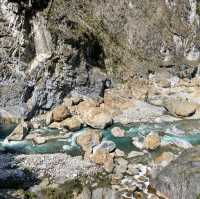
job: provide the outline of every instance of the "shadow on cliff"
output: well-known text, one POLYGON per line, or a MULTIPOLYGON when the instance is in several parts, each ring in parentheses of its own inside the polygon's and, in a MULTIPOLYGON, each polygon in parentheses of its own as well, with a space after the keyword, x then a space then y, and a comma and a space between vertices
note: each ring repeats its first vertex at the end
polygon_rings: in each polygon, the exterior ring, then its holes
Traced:
POLYGON ((30 170, 23 168, 18 165, 18 161, 16 158, 16 154, 0 153, 0 199, 13 199, 20 198, 16 192, 14 191, 19 190, 26 190, 35 184, 39 183, 40 182, 36 174, 30 170))

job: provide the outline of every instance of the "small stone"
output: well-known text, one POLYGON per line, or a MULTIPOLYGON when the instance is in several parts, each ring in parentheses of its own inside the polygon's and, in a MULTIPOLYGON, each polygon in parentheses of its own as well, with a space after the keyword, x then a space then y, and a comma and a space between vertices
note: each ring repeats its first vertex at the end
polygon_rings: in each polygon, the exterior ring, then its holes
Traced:
POLYGON ((128 159, 140 156, 143 156, 145 154, 143 152, 135 151, 131 151, 128 155, 127 159, 128 157, 128 159))
POLYGON ((52 113, 53 115, 53 121, 57 122, 61 122, 62 121, 71 115, 69 109, 63 105, 62 105, 55 107, 55 108, 52 113))
POLYGON ((117 149, 115 151, 115 156, 118 157, 124 157, 125 155, 126 154, 122 151, 123 150, 117 149))
POLYGON ((68 118, 66 119, 61 122, 61 126, 70 130, 71 131, 75 131, 80 130, 81 126, 81 124, 80 120, 75 117, 71 117, 73 118, 68 118))
POLYGON ((116 146, 116 145, 113 141, 109 141, 106 140, 102 141, 99 145, 94 148, 94 151, 101 148, 107 150, 109 152, 111 152, 115 150, 116 146))
POLYGON ((128 161, 123 158, 117 158, 116 161, 119 165, 126 165, 127 166, 128 165, 128 161))
POLYGON ((133 164, 128 164, 128 168, 127 173, 130 175, 135 175, 139 173, 139 169, 134 166, 133 164))
POLYGON ((138 137, 133 137, 132 140, 132 144, 139 149, 144 149, 144 143, 140 141, 138 137))
POLYGON ((114 171, 117 175, 122 174, 124 174, 125 173, 127 169, 127 165, 116 165, 114 171))
POLYGON ((125 130, 124 130, 119 127, 115 127, 111 129, 111 132, 114 137, 124 137, 126 134, 125 130))
POLYGON ((155 132, 151 132, 145 137, 144 144, 145 148, 147 149, 154 150, 160 146, 161 142, 161 140, 159 134, 155 132))

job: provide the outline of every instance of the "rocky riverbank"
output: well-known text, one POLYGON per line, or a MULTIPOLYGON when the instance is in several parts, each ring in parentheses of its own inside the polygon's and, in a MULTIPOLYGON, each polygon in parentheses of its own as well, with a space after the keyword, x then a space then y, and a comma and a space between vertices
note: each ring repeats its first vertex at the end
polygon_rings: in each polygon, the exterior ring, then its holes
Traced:
MULTIPOLYGON (((164 83, 155 74, 148 82, 143 84, 143 89, 129 83, 105 90, 104 96, 96 99, 83 96, 66 97, 60 105, 45 113, 37 116, 28 121, 23 120, 17 124, 16 128, 8 135, 2 143, 2 151, 7 154, 7 151, 21 153, 27 153, 31 155, 18 155, 14 156, 14 162, 9 164, 18 166, 7 173, 13 177, 1 180, 10 182, 14 179, 19 179, 18 168, 20 168, 22 179, 27 179, 23 170, 32 172, 35 177, 33 186, 31 183, 28 187, 23 187, 24 182, 20 182, 22 190, 20 197, 29 197, 43 198, 47 197, 58 198, 70 197, 71 198, 92 199, 97 197, 101 198, 106 197, 115 199, 142 198, 171 198, 168 193, 168 190, 160 189, 155 182, 159 183, 162 173, 180 156, 182 152, 198 145, 199 125, 199 115, 198 92, 198 77, 189 80, 185 80, 173 76, 164 83), (176 84, 173 84, 174 78, 176 78, 176 84), (137 88, 139 93, 143 95, 137 95, 137 88), (72 155, 76 157, 70 157, 67 153, 72 155)), ((8 125, 11 120, 5 118, 1 121, 8 121, 3 123, 8 125)), ((14 155, 0 155, 7 158, 14 155)), ((11 193, 18 194, 19 190, 11 193)), ((6 169, 3 166, 2 171, 6 169)), ((11 188, 8 186, 2 188, 11 188)))

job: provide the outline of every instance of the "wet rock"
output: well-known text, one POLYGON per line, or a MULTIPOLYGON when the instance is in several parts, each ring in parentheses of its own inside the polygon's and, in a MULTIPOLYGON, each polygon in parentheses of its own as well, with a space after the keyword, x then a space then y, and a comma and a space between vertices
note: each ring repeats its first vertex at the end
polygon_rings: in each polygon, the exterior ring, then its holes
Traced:
POLYGON ((33 136, 33 142, 36 144, 41 145, 39 144, 44 144, 46 142, 46 138, 44 137, 39 136, 35 136, 34 138, 33 136))
POLYGON ((144 141, 144 145, 146 149, 154 150, 155 149, 159 147, 161 143, 161 140, 159 134, 154 132, 150 132, 145 138, 144 141))
POLYGON ((137 151, 131 151, 128 155, 127 159, 128 157, 128 159, 140 156, 143 156, 145 154, 143 152, 137 151))
POLYGON ((61 124, 62 127, 66 128, 71 131, 76 131, 80 129, 82 124, 81 124, 80 120, 75 117, 71 117, 73 118, 68 118, 62 121, 61 124))
POLYGON ((86 130, 86 132, 80 134, 76 139, 77 144, 79 144, 82 148, 85 151, 92 150, 93 147, 98 145, 99 144, 100 144, 101 139, 101 135, 100 131, 96 130, 95 130, 90 129, 86 130))
POLYGON ((163 103, 165 108, 169 111, 169 113, 178 117, 188 117, 194 115, 198 107, 198 105, 194 103, 184 100, 178 99, 177 99, 165 99, 163 103))
POLYGON ((144 149, 144 143, 139 140, 139 137, 133 137, 132 140, 133 145, 134 145, 139 149, 144 149))
POLYGON ((118 137, 124 137, 126 134, 125 130, 124 130, 119 127, 115 127, 111 129, 111 132, 113 136, 118 137))
POLYGON ((116 144, 112 141, 107 141, 105 140, 103 141, 98 145, 94 148, 94 151, 100 149, 104 149, 109 152, 111 152, 115 150, 116 148, 116 144))
POLYGON ((12 132, 6 139, 9 141, 19 141, 23 140, 28 133, 28 132, 30 128, 31 127, 29 122, 21 122, 12 132))
POLYGON ((61 122, 62 121, 71 115, 69 109, 63 105, 59 105, 61 106, 58 106, 54 109, 52 113, 53 115, 53 121, 57 122, 61 122))
POLYGON ((188 149, 183 152, 177 159, 173 161, 166 167, 161 171, 153 181, 153 183, 158 191, 162 193, 171 199, 192 199, 197 198, 200 192, 200 186, 199 188, 200 178, 200 157, 199 159, 200 154, 200 150, 199 146, 194 148, 188 149))

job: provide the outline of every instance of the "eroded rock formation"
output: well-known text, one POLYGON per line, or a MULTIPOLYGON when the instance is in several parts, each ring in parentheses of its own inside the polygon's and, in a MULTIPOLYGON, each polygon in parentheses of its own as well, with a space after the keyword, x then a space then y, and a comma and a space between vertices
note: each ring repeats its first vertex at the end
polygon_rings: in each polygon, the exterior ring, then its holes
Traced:
POLYGON ((199 48, 199 2, 195 0, 179 0, 171 1, 145 0, 141 1, 125 0, 116 1, 112 0, 101 1, 97 0, 90 1, 74 0, 67 1, 59 0, 0 0, 0 7, 0 100, 0 108, 20 117, 31 118, 35 115, 51 109, 57 104, 61 103, 64 97, 70 95, 88 95, 94 97, 103 96, 105 88, 110 87, 110 78, 113 82, 124 81, 131 81, 136 78, 148 79, 149 74, 162 69, 181 77, 194 77, 198 72, 198 65, 200 53, 199 48))

